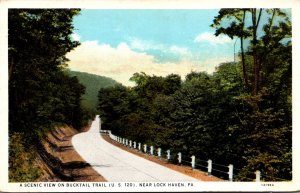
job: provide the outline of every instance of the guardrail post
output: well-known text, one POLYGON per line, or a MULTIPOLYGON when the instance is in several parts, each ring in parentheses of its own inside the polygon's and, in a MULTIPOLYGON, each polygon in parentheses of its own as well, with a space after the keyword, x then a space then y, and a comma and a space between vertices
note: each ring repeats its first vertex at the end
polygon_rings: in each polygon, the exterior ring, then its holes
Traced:
POLYGON ((128 146, 128 139, 126 139, 126 146, 128 146))
POLYGON ((144 144, 144 153, 147 153, 147 144, 144 144))
POLYGON ((138 143, 138 150, 141 151, 141 143, 138 143))
POLYGON ((169 161, 171 156, 170 155, 170 150, 165 151, 167 152, 167 160, 169 161))
POLYGON ((233 165, 231 164, 228 166, 229 170, 228 174, 229 178, 229 181, 232 182, 233 180, 233 165))
POLYGON ((132 147, 132 140, 129 141, 129 146, 132 147))
POLYGON ((158 157, 161 157, 161 148, 158 148, 157 151, 158 157))
POLYGON ((195 155, 191 156, 191 164, 193 170, 195 167, 195 156, 193 156, 195 155))
POLYGON ((211 176, 212 168, 212 160, 209 159, 208 162, 208 175, 211 176))
POLYGON ((254 181, 259 182, 260 182, 261 174, 262 173, 258 170, 257 169, 255 173, 256 175, 256 180, 254 181))
POLYGON ((133 148, 136 149, 136 142, 134 140, 133 144, 133 148))
POLYGON ((150 154, 153 155, 153 146, 150 146, 150 154))
POLYGON ((125 144, 125 138, 123 138, 122 143, 124 146, 125 144))
POLYGON ((182 159, 182 155, 180 151, 177 155, 178 155, 178 163, 181 164, 182 159))

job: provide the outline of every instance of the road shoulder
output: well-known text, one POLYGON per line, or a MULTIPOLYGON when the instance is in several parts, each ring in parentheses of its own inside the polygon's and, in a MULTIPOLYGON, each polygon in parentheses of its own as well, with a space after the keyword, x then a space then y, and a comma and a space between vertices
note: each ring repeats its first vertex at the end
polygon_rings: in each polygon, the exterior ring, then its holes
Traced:
POLYGON ((148 160, 163 166, 181 173, 200 180, 203 181, 207 181, 214 182, 212 181, 220 182, 225 180, 223 180, 213 176, 208 176, 207 173, 198 170, 194 170, 190 167, 186 166, 182 166, 173 164, 161 159, 158 159, 157 157, 149 155, 142 153, 135 149, 127 147, 123 145, 118 143, 113 140, 106 134, 102 134, 103 139, 108 142, 126 151, 131 153, 148 160))

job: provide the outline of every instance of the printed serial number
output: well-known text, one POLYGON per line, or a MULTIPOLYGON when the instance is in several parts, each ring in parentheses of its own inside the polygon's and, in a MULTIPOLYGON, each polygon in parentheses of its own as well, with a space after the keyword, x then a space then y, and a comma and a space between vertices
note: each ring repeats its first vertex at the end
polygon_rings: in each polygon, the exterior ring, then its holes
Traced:
POLYGON ((263 183, 265 184, 261 184, 261 186, 270 186, 270 187, 275 185, 271 183, 263 183))

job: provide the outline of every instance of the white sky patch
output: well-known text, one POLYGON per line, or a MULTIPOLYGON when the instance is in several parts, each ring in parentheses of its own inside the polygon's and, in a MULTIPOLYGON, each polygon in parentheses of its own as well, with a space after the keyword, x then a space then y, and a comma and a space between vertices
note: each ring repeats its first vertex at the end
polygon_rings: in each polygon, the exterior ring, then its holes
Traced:
POLYGON ((194 42, 200 43, 203 42, 208 42, 210 44, 214 45, 221 44, 225 44, 230 43, 233 41, 227 36, 223 35, 215 36, 213 33, 206 32, 199 34, 194 40, 194 42))
POLYGON ((136 38, 132 38, 132 40, 131 38, 129 44, 131 48, 136 49, 141 51, 152 50, 164 50, 167 48, 162 44, 156 43, 152 41, 141 40, 136 38))
MULTIPOLYGON (((116 48, 112 47, 108 44, 100 44, 96 41, 86 41, 66 55, 70 59, 69 64, 69 68, 73 70, 110 77, 127 86, 132 86, 135 84, 128 79, 136 72, 144 72, 150 75, 166 76, 172 73, 180 75, 184 79, 185 76, 192 71, 206 71, 210 73, 214 71, 215 67, 220 63, 227 60, 223 58, 211 59, 208 61, 202 61, 202 62, 195 60, 184 59, 176 63, 174 62, 157 63, 154 56, 143 53, 133 51, 127 43, 120 43, 116 48)), ((177 51, 178 47, 172 47, 177 51)), ((185 52, 185 50, 179 50, 180 51, 185 52)))
POLYGON ((175 53, 176 55, 176 53, 182 55, 190 55, 190 51, 186 48, 185 47, 171 46, 169 49, 169 50, 171 53, 175 53))
POLYGON ((77 33, 73 33, 72 35, 71 33, 71 38, 75 41, 80 41, 80 37, 77 33))
POLYGON ((191 56, 191 53, 188 48, 185 47, 181 47, 174 45, 169 46, 164 44, 158 43, 153 41, 143 40, 136 38, 132 38, 131 40, 130 38, 129 46, 134 49, 142 51, 154 50, 158 50, 164 53, 178 54, 182 56, 187 56, 185 57, 191 56))

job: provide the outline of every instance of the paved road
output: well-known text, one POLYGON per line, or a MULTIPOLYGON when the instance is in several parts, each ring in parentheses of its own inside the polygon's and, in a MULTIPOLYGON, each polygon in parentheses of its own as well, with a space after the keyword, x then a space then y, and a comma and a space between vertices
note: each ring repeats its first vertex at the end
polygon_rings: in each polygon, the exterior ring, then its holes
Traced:
POLYGON ((175 181, 197 181, 197 179, 193 178, 170 169, 145 159, 130 153, 119 148, 109 143, 103 139, 99 133, 99 125, 100 120, 99 117, 96 117, 92 124, 90 129, 88 132, 80 133, 76 135, 72 138, 72 143, 75 149, 81 156, 85 160, 92 165, 92 167, 108 181, 119 182, 134 182, 138 181, 142 182, 175 181))

